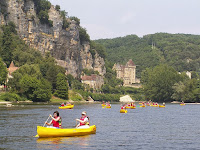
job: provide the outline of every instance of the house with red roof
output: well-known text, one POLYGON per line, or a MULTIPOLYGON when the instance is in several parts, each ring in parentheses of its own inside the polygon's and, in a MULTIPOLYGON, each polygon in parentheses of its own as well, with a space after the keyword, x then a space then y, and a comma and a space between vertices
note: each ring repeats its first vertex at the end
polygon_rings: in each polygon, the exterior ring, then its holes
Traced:
POLYGON ((12 73, 18 69, 20 68, 15 66, 13 61, 12 61, 9 67, 8 69, 7 67, 8 73, 8 81, 9 79, 9 78, 13 78, 12 75, 12 73))

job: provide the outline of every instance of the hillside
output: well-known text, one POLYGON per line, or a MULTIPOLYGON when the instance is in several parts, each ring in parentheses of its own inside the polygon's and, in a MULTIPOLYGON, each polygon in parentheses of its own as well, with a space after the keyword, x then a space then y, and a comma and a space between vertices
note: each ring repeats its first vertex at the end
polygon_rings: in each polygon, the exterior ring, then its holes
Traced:
MULTIPOLYGON (((104 58, 98 54, 98 50, 95 50, 95 47, 90 48, 90 38, 86 30, 80 24, 80 20, 76 17, 68 16, 66 11, 60 9, 59 5, 54 6, 47 0, 0 0, 0 26, 8 25, 10 22, 15 27, 18 36, 25 41, 28 46, 39 51, 44 57, 46 53, 49 53, 55 58, 57 63, 65 69, 67 74, 71 74, 75 77, 79 77, 83 69, 87 69, 91 70, 98 71, 100 75, 104 75, 106 71, 105 66, 104 58)), ((9 65, 12 60, 17 63, 14 57, 10 57, 7 65, 9 65)), ((13 52, 13 49, 9 50, 13 52)), ((4 61, 8 61, 6 60, 3 58, 4 61)))
POLYGON ((148 67, 153 67, 159 64, 163 64, 165 63, 173 67, 178 71, 182 72, 183 71, 195 71, 200 72, 200 35, 180 34, 156 33, 157 34, 152 34, 144 36, 141 38, 135 35, 128 35, 128 36, 111 39, 103 39, 94 41, 105 46, 108 60, 113 63, 119 62, 124 64, 131 58, 137 66, 137 76, 140 77, 142 70, 148 67))

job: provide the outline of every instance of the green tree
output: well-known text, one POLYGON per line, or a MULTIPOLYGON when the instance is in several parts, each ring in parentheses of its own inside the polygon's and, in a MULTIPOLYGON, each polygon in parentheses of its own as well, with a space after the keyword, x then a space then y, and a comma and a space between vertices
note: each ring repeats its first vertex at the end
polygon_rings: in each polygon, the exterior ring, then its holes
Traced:
POLYGON ((51 86, 48 81, 47 81, 44 79, 40 79, 40 80, 35 77, 32 77, 26 74, 27 75, 23 76, 19 83, 21 88, 21 91, 25 97, 26 96, 29 99, 35 102, 40 102, 49 101, 51 97, 51 86))
POLYGON ((143 84, 145 95, 148 96, 146 97, 155 101, 161 101, 159 102, 166 101, 171 101, 172 99, 171 97, 173 93, 173 89, 172 86, 176 83, 182 80, 183 80, 179 74, 175 70, 175 69, 166 65, 159 65, 152 69, 147 69, 142 73, 142 77, 141 79, 143 84))
POLYGON ((76 21, 76 24, 79 25, 80 25, 80 19, 74 16, 72 16, 71 15, 70 20, 72 20, 76 21))
POLYGON ((90 42, 90 37, 87 33, 87 30, 85 28, 79 27, 79 35, 81 43, 86 42, 90 42))
POLYGON ((56 5, 55 8, 58 12, 60 9, 60 5, 56 5))
POLYGON ((71 74, 69 74, 65 77, 67 77, 67 80, 70 88, 72 88, 72 86, 74 78, 71 74))
POLYGON ((1 59, 0 57, 0 84, 5 84, 7 77, 8 72, 6 66, 1 59))
POLYGON ((15 48, 15 45, 12 43, 14 42, 12 37, 14 33, 15 34, 18 32, 15 29, 15 24, 13 22, 9 22, 8 25, 2 26, 3 34, 1 44, 1 48, 2 46, 0 53, 1 56, 3 60, 6 64, 7 66, 11 63, 13 56, 12 51, 13 53, 13 49, 15 48))
POLYGON ((60 73, 58 73, 56 81, 56 90, 55 95, 59 97, 64 99, 68 99, 68 84, 66 78, 66 76, 60 73))
POLYGON ((46 24, 44 23, 48 23, 49 19, 48 11, 46 10, 41 10, 38 15, 39 20, 40 18, 41 23, 46 24))

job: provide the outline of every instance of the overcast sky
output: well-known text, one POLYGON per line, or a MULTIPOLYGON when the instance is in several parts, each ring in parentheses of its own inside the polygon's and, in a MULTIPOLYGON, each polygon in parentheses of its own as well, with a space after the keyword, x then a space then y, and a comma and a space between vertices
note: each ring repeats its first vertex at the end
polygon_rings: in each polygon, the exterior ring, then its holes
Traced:
POLYGON ((149 34, 160 32, 175 33, 200 34, 200 0, 49 0, 53 5, 57 4, 61 6, 61 9, 67 11, 69 16, 75 16, 81 19, 81 26, 85 27, 90 35, 91 39, 111 38, 134 34, 138 35, 140 38, 144 35, 149 34))

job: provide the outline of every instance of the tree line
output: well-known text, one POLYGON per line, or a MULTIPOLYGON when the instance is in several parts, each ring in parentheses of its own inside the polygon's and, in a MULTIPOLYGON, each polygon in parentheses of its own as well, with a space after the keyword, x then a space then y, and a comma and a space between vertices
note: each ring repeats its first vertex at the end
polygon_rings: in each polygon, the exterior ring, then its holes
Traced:
POLYGON ((152 34, 146 35, 141 38, 136 35, 128 35, 128 36, 111 39, 105 39, 95 40, 95 42, 103 45, 106 49, 107 56, 107 60, 113 63, 118 63, 125 64, 131 58, 137 66, 137 77, 141 78, 141 73, 144 69, 156 66, 160 64, 167 64, 170 66, 174 67, 174 69, 180 72, 187 71, 194 71, 200 73, 200 67, 199 69, 200 61, 200 35, 182 34, 155 33, 157 34, 152 34))

